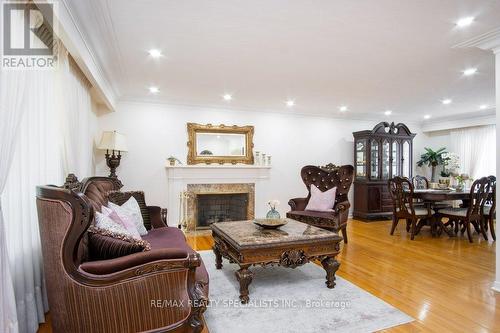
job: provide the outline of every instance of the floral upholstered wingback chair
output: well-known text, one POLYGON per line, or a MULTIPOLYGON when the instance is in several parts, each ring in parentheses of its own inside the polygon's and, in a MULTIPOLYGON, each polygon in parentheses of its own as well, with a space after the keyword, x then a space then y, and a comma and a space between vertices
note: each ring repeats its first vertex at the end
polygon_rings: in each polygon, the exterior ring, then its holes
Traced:
POLYGON ((353 181, 354 169, 352 165, 335 166, 334 164, 329 164, 322 167, 309 165, 301 168, 301 177, 307 189, 308 193, 307 197, 290 199, 288 203, 292 209, 287 213, 287 217, 308 224, 337 232, 341 231, 345 243, 349 242, 346 231, 348 216, 350 205, 348 198, 348 194, 353 181), (335 204, 331 212, 322 212, 305 210, 311 196, 311 185, 314 185, 323 192, 331 189, 337 187, 336 193, 335 204))

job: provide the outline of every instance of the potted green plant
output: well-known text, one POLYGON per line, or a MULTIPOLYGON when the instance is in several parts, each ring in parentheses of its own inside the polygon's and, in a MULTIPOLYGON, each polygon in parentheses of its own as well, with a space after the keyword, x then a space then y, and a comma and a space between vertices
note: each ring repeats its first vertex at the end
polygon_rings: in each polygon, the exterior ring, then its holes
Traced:
POLYGON ((432 171, 431 182, 436 182, 436 167, 439 165, 444 165, 445 159, 442 155, 447 153, 445 147, 439 149, 435 151, 427 147, 423 149, 427 151, 421 155, 421 159, 417 163, 418 166, 421 167, 424 165, 428 165, 432 171))
POLYGON ((466 174, 460 174, 462 175, 458 175, 454 178, 456 179, 458 183, 455 187, 457 191, 464 191, 465 187, 465 182, 468 180, 472 181, 473 179, 466 174))
POLYGON ((443 167, 443 170, 440 172, 439 185, 440 188, 448 188, 450 185, 450 180, 451 172, 450 172, 443 167))
POLYGON ((170 166, 174 166, 176 162, 179 162, 177 163, 182 164, 182 162, 180 160, 173 156, 168 157, 167 159, 169 162, 170 166))

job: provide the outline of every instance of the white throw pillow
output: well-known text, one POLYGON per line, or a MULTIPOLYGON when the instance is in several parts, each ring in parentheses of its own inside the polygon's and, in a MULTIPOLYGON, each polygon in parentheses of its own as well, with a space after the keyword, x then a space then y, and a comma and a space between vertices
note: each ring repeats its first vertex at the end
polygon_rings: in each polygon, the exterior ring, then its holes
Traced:
POLYGON ((99 212, 95 212, 95 226, 99 228, 107 230, 113 233, 118 234, 124 235, 128 237, 131 237, 136 238, 123 226, 115 222, 108 216, 99 212))
POLYGON ((111 202, 107 205, 116 212, 121 217, 119 218, 132 220, 140 235, 143 236, 147 234, 147 231, 144 225, 144 223, 138 202, 132 195, 123 205, 119 206, 111 202))
POLYGON ((106 215, 107 216, 116 223, 120 224, 122 226, 137 239, 141 239, 141 237, 136 227, 132 217, 131 217, 127 215, 125 219, 123 215, 122 216, 122 217, 114 210, 106 206, 102 206, 101 209, 102 214, 106 215))
POLYGON ((337 187, 334 187, 324 192, 323 192, 312 183, 311 188, 311 196, 305 210, 310 211, 328 212, 332 212, 335 204, 336 194, 337 187))

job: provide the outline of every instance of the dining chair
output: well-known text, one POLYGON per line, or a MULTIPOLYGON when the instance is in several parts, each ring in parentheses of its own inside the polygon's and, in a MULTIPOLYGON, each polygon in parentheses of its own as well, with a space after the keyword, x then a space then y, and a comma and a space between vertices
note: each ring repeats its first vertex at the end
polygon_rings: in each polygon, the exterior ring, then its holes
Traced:
MULTIPOLYGON (((412 178, 412 183, 414 187, 414 189, 428 189, 429 187, 429 183, 428 179, 424 176, 417 175, 412 178)), ((424 206, 424 204, 423 200, 417 198, 415 199, 414 200, 414 204, 418 206, 424 206)))
POLYGON ((429 183, 428 179, 424 176, 417 175, 412 178, 412 182, 415 189, 428 189, 429 187, 429 183))
POLYGON ((411 235, 411 240, 414 240, 414 235, 415 237, 417 223, 419 219, 427 218, 432 219, 435 212, 429 207, 416 206, 414 203, 414 187, 412 182, 407 178, 400 177, 396 176, 388 181, 388 188, 392 200, 393 208, 392 225, 390 233, 392 236, 400 219, 406 219, 407 224, 406 228, 407 232, 410 231, 411 235))
POLYGON ((483 224, 487 232, 489 230, 494 241, 496 241, 496 236, 495 231, 494 220, 496 220, 496 176, 489 176, 490 184, 490 193, 485 203, 483 210, 483 224))
POLYGON ((455 232, 458 232, 459 225, 463 226, 462 232, 467 231, 469 242, 473 242, 471 230, 471 224, 473 225, 477 232, 482 234, 485 240, 487 240, 486 229, 484 225, 483 210, 490 194, 491 181, 489 177, 483 177, 473 182, 471 187, 469 197, 469 206, 465 208, 448 208, 439 210, 439 214, 443 217, 447 217, 449 220, 449 224, 455 224, 455 232))
MULTIPOLYGON (((429 189, 429 180, 424 176, 417 175, 412 178, 412 182, 414 186, 415 189, 429 189)), ((432 209, 436 210, 448 208, 452 207, 452 205, 446 202, 433 202, 432 205, 432 209)), ((425 205, 425 203, 421 201, 416 201, 421 205, 425 205)))

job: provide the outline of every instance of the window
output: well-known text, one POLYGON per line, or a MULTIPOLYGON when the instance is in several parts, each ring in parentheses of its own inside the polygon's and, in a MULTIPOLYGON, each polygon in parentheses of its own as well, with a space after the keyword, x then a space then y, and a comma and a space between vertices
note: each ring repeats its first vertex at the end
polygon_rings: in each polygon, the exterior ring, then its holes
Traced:
POLYGON ((465 128, 450 131, 450 146, 449 151, 458 154, 460 158, 460 173, 464 173, 470 175, 474 180, 489 175, 495 175, 496 167, 496 128, 494 124, 489 126, 484 126, 465 128))

